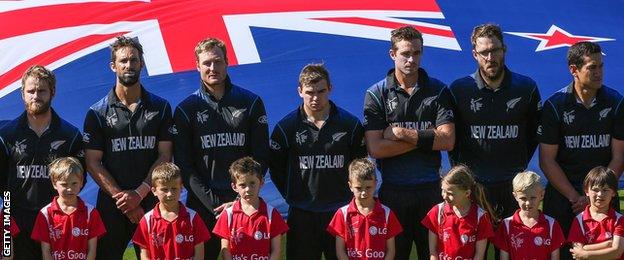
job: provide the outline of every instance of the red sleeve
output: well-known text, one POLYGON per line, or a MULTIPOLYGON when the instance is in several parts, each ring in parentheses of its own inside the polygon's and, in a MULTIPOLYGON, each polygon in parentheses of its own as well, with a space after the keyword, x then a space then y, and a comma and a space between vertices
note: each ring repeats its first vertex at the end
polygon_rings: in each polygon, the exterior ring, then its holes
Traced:
POLYGON ((328 232, 334 236, 338 236, 346 240, 345 234, 346 228, 344 220, 344 217, 341 209, 338 209, 334 215, 326 230, 328 232))
POLYGON ((565 238, 562 230, 560 226, 556 220, 555 219, 553 226, 551 242, 550 248, 550 252, 554 251, 560 248, 565 242, 565 238))
POLYGON ((509 237, 506 226, 505 226, 504 222, 501 222, 497 228, 495 236, 491 238, 491 242, 499 249, 504 251, 509 252, 508 237, 509 237))
POLYGON ((200 214, 195 214, 195 216, 192 221, 193 225, 194 241, 196 245, 200 243, 202 243, 209 240, 211 236, 209 231, 205 224, 199 215, 200 214))
POLYGON ((427 228, 429 230, 436 234, 439 228, 438 217, 438 205, 434 205, 427 214, 421 221, 421 224, 427 228))
POLYGON ((492 225, 490 219, 489 214, 485 213, 483 216, 480 220, 478 225, 477 232, 477 241, 484 239, 486 239, 494 236, 494 233, 492 225))
POLYGON ((94 237, 99 237, 107 232, 106 231, 106 230, 103 222, 97 209, 94 209, 91 211, 91 215, 89 219, 90 220, 89 225, 89 234, 88 238, 90 239, 94 237))
POLYGON ((230 231, 228 225, 228 218, 226 210, 223 210, 220 215, 220 216, 217 220, 212 232, 216 235, 224 239, 230 239, 230 231))
POLYGON ((287 232, 289 228, 285 222, 277 209, 273 208, 272 215, 272 219, 270 225, 270 237, 273 238, 279 235, 281 235, 287 232))
POLYGON ((149 249, 149 231, 147 227, 147 221, 148 221, 146 217, 142 217, 140 222, 133 236, 132 241, 135 245, 137 245, 141 248, 150 250, 149 249))
POLYGON ((35 240, 43 242, 50 243, 49 231, 48 224, 45 218, 41 212, 39 212, 36 219, 31 236, 32 239, 35 240))
POLYGON ((613 235, 618 235, 616 236, 624 237, 624 222, 623 217, 620 217, 616 223, 616 226, 615 224, 613 235))
MULTIPOLYGON (((571 227, 569 233, 568 238, 568 242, 575 243, 580 243, 584 244, 588 242, 587 241, 584 235, 581 231, 581 229, 579 225, 580 224, 577 218, 575 218, 577 217, 573 218, 571 227)), ((579 213, 582 214, 584 213, 579 213)))
POLYGON ((402 227, 397 218, 393 212, 394 211, 390 211, 387 225, 388 231, 387 239, 392 238, 394 237, 403 231, 402 227))

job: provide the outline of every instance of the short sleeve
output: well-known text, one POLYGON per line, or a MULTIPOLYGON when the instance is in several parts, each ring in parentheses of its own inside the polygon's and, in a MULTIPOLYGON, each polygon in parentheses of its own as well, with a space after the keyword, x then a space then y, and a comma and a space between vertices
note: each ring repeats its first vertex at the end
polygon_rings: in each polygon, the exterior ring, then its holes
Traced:
POLYGON ((439 228, 438 217, 438 213, 439 207, 438 205, 434 205, 427 214, 421 221, 421 224, 427 228, 429 230, 437 234, 437 232, 439 228))
POLYGON ((214 227, 212 232, 216 235, 224 239, 230 239, 230 234, 228 226, 228 220, 227 211, 223 210, 220 215, 214 227))
POLYGON ((192 221, 193 223, 193 229, 194 241, 196 245, 200 243, 202 243, 209 240, 211 236, 209 231, 205 224, 199 215, 200 214, 195 214, 195 215, 192 221))
POLYGON ((615 115, 613 123, 613 127, 612 134, 613 138, 620 140, 624 140, 624 98, 621 98, 617 106, 615 111, 615 115))
POLYGON ((549 99, 543 106, 541 120, 537 130, 538 140, 540 143, 557 145, 559 142, 561 133, 560 132, 560 128, 558 116, 557 112, 553 104, 549 99))
POLYGON ((50 243, 50 239, 49 232, 48 223, 47 221, 41 212, 39 212, 36 219, 31 236, 32 239, 38 241, 43 242, 50 243))
MULTIPOLYGON (((15 222, 13 217, 10 217, 10 226, 8 231, 11 237, 15 237, 16 235, 20 233, 20 232, 19 228, 15 222)), ((4 219, 4 213, 3 215, 0 211, 0 219, 4 219)), ((7 231, 6 228, 5 231, 7 231)))
POLYGON ((506 226, 502 221, 498 226, 495 236, 491 239, 491 242, 499 249, 504 251, 509 252, 508 236, 508 232, 506 226))
POLYGON ((485 213, 483 216, 480 220, 477 229, 477 241, 480 240, 489 238, 494 236, 494 231, 491 222, 489 214, 485 213))
POLYGON ((399 234, 403 231, 402 227, 393 211, 390 211, 387 226, 388 230, 387 239, 392 238, 399 234))
POLYGON ((136 245, 137 245, 141 248, 145 249, 149 249, 149 235, 147 225, 147 218, 143 217, 140 222, 132 238, 132 242, 136 245))
POLYGON ((363 126, 365 131, 374 130, 383 130, 389 125, 386 119, 386 114, 385 109, 382 103, 381 92, 373 91, 380 88, 375 87, 368 90, 365 95, 364 108, 364 115, 363 126))
POLYGON ((438 106, 437 107, 436 126, 438 126, 454 122, 453 102, 452 97, 450 91, 447 87, 444 87, 438 96, 437 101, 438 106))
POLYGON ((272 219, 270 225, 270 237, 273 238, 277 236, 281 235, 287 232, 289 228, 285 222, 277 209, 273 208, 272 213, 272 219))
POLYGON ((97 114, 94 110, 91 109, 87 112, 84 124, 84 132, 83 137, 84 149, 99 150, 104 151, 104 141, 105 137, 102 123, 99 118, 97 114))
POLYGON ((89 218, 89 239, 96 237, 98 237, 106 233, 106 230, 103 222, 99 213, 97 209, 93 209, 91 212, 91 216, 89 218))
POLYGON ((345 236, 345 232, 346 228, 343 214, 341 209, 338 209, 334 215, 326 230, 332 235, 334 236, 338 236, 346 240, 345 236))
POLYGON ((550 248, 550 252, 554 251, 560 248, 565 242, 565 238, 562 230, 560 226, 556 220, 555 220, 553 224, 552 230, 551 243, 550 248))
POLYGON ((568 236, 568 242, 575 243, 580 243, 585 244, 588 242, 587 241, 584 235, 581 231, 580 224, 578 218, 574 218, 572 222, 568 236))

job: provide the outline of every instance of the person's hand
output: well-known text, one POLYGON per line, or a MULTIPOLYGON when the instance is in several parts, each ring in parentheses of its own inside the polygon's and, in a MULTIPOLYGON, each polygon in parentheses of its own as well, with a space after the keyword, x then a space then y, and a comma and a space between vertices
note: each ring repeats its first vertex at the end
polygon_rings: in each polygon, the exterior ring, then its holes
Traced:
POLYGON ((118 209, 119 209, 125 214, 129 211, 139 206, 140 203, 142 199, 134 190, 125 190, 113 195, 112 198, 116 200, 116 205, 118 209))
POLYGON ((402 131, 401 127, 388 126, 384 131, 383 134, 383 138, 389 140, 396 141, 400 140, 399 135, 400 137, 400 132, 402 131))
POLYGON ((571 200, 572 205, 572 209, 575 214, 582 212, 589 203, 589 198, 586 196, 579 196, 573 203, 571 200))
POLYGON ((583 250, 582 247, 579 247, 575 246, 570 249, 570 251, 573 257, 573 259, 588 259, 587 252, 588 251, 583 250))
POLYGON ((228 202, 224 203, 223 204, 219 206, 214 209, 215 217, 217 220, 221 214, 220 213, 224 210, 234 204, 233 200, 232 202, 228 202))
POLYGON ((133 209, 128 211, 129 212, 124 213, 126 216, 132 223, 137 224, 139 223, 141 219, 144 215, 145 214, 143 208, 141 207, 137 207, 133 209))

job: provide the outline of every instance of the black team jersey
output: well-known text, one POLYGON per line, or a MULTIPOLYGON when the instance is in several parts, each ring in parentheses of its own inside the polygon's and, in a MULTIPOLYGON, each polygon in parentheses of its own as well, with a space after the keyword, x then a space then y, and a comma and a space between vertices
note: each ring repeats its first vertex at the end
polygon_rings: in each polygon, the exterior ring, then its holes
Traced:
POLYGON ((163 141, 172 141, 172 116, 171 107, 167 101, 146 91, 142 86, 140 102, 134 112, 130 111, 124 104, 119 101, 114 88, 104 98, 92 105, 87 113, 84 125, 84 133, 83 138, 86 149, 98 150, 103 151, 102 163, 122 190, 135 189, 145 180, 153 164, 158 158, 158 142, 163 141))
POLYGON ((622 95, 613 89, 603 86, 598 90, 595 98, 590 108, 587 108, 576 100, 573 84, 571 84, 552 95, 544 104, 541 126, 538 130, 539 142, 547 144, 559 145, 556 160, 573 186, 582 187, 583 180, 587 173, 595 166, 607 166, 611 159, 611 139, 624 140, 624 107, 622 95))
POLYGON ((330 102, 331 107, 329 115, 324 125, 319 130, 313 123, 309 122, 302 106, 285 116, 275 127, 271 136, 270 145, 271 149, 270 166, 271 178, 282 195, 290 206, 309 211, 318 212, 332 212, 347 204, 353 196, 348 187, 348 166, 353 159, 366 157, 366 150, 363 140, 363 128, 359 120, 353 115, 330 102))
MULTIPOLYGON (((434 129, 441 125, 453 122, 453 114, 450 93, 447 87, 440 81, 427 75, 424 69, 420 68, 417 87, 413 91, 411 96, 399 86, 394 75, 394 69, 390 70, 385 78, 368 89, 365 97, 364 108, 364 130, 383 130, 390 125, 419 130, 434 129)), ((438 182, 440 178, 441 155, 440 151, 417 149, 392 157, 377 160, 377 166, 382 175, 383 183, 399 186, 411 187, 417 185, 438 182)))
POLYGON ((268 146, 268 129, 267 118, 263 102, 259 96, 243 88, 233 85, 228 77, 226 81, 225 93, 219 101, 202 86, 179 104, 174 113, 175 129, 176 129, 174 155, 176 164, 181 168, 185 184, 190 194, 200 200, 207 209, 213 209, 213 199, 207 194, 211 193, 220 197, 236 197, 236 193, 231 188, 231 182, 228 170, 231 163, 240 158, 247 156, 251 156, 262 164, 265 170, 269 151, 268 146))
POLYGON ((519 172, 525 170, 537 146, 536 134, 541 106, 540 94, 536 83, 528 77, 510 71, 505 67, 505 75, 498 89, 492 90, 487 87, 478 71, 471 75, 457 80, 451 84, 450 90, 454 100, 456 132, 456 145, 450 156, 452 164, 464 164, 470 167, 479 181, 483 183, 494 183, 511 180, 519 172))
MULTIPOLYGON (((52 115, 51 122, 47 130, 39 137, 29 126, 26 112, 14 120, 9 122, 0 129, 0 179, 3 190, 7 190, 11 192, 12 209, 16 211, 12 214, 20 225, 21 224, 20 217, 21 212, 35 214, 44 206, 51 202, 53 197, 57 195, 49 179, 48 166, 54 159, 70 156, 75 157, 83 161, 82 137, 78 129, 66 121, 60 118, 55 111, 51 110, 52 115)), ((31 227, 25 230, 31 230, 34 223, 30 223, 31 227)))

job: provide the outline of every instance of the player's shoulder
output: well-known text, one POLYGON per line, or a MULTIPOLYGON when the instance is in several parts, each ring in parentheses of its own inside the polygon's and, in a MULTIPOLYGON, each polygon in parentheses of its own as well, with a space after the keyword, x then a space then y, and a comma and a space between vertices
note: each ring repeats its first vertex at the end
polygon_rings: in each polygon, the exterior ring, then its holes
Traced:
POLYGON ((459 78, 455 80, 450 84, 449 89, 453 92, 461 91, 467 88, 474 88, 476 85, 476 81, 473 74, 470 75, 467 75, 463 77, 459 78))

